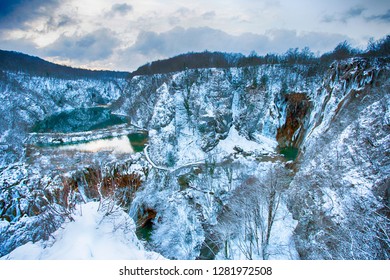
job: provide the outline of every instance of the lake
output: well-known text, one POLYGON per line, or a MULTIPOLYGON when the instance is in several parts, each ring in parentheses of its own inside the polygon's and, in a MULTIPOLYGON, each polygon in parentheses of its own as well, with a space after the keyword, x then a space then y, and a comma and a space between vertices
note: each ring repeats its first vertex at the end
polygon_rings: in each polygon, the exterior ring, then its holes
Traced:
POLYGON ((32 129, 33 132, 42 133, 65 133, 80 132, 100 129, 115 125, 126 123, 128 122, 127 118, 124 116, 112 114, 110 109, 99 107, 93 107, 91 108, 80 108, 68 111, 65 111, 49 116, 43 120, 36 123, 32 129))
MULTIPOLYGON (((66 134, 92 131, 107 128, 116 125, 123 124, 129 122, 125 116, 113 114, 109 108, 95 107, 92 108, 80 108, 68 111, 65 111, 49 116, 43 120, 36 123, 32 130, 37 133, 59 133, 66 134)), ((148 140, 148 134, 139 132, 126 135, 118 135, 118 131, 113 128, 113 132, 119 136, 114 136, 106 135, 100 139, 63 143, 62 142, 39 145, 38 146, 53 148, 61 150, 68 150, 88 152, 94 152, 107 151, 115 153, 128 153, 141 152, 144 148, 148 140)))

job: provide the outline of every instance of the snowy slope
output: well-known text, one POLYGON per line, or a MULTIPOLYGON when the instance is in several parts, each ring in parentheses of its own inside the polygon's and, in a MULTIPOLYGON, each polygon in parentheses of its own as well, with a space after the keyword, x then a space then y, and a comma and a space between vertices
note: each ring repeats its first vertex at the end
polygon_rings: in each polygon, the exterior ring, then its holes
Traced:
POLYGON ((219 148, 224 151, 230 154, 234 153, 234 146, 242 149, 245 151, 257 151, 263 153, 270 153, 274 152, 278 144, 275 140, 262 135, 260 135, 256 138, 257 142, 251 141, 240 135, 236 129, 233 126, 230 130, 227 139, 221 140, 216 148, 219 148))
POLYGON ((109 213, 99 208, 99 202, 91 202, 84 205, 78 205, 72 217, 75 221, 67 221, 60 229, 53 233, 52 237, 46 241, 30 242, 17 248, 7 255, 0 259, 15 259, 32 260, 36 259, 51 260, 55 259, 59 260, 68 259, 76 260, 85 259, 139 259, 159 260, 164 259, 160 254, 145 251, 144 247, 138 240, 135 234, 135 225, 132 219, 120 209, 116 207, 109 213))
POLYGON ((302 163, 290 186, 289 206, 294 216, 299 222, 295 231, 295 239, 301 258, 316 259, 389 259, 389 240, 386 236, 390 228, 389 214, 389 180, 390 164, 388 152, 390 148, 389 127, 389 80, 388 69, 375 63, 370 64, 365 61, 351 60, 334 65, 335 73, 325 80, 321 95, 328 100, 317 113, 316 125, 303 144, 302 163))

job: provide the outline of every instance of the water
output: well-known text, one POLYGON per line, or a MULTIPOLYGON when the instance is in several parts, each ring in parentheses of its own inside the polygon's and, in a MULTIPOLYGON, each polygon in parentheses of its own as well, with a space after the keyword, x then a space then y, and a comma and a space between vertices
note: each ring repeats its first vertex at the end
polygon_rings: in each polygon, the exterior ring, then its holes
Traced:
POLYGON ((284 147, 279 149, 279 153, 283 155, 286 159, 286 160, 290 161, 290 160, 294 161, 297 157, 299 150, 298 148, 294 147, 290 146, 292 147, 284 147))
POLYGON ((36 124, 33 128, 33 132, 43 133, 52 132, 64 133, 81 132, 105 128, 114 125, 120 124, 127 123, 126 117, 118 115, 112 114, 110 109, 106 108, 96 107, 91 108, 80 108, 69 111, 60 112, 60 113, 52 115, 41 121, 36 124))
POLYGON ((64 144, 60 143, 44 145, 39 145, 40 147, 45 148, 49 148, 67 151, 74 151, 89 152, 91 153, 105 151, 111 152, 115 154, 129 154, 133 153, 142 152, 148 140, 148 133, 131 133, 133 134, 119 136, 115 137, 104 138, 95 140, 67 143, 64 144))
POLYGON ((136 152, 142 152, 148 140, 148 134, 146 133, 132 133, 127 136, 130 141, 132 147, 135 153, 136 152))
MULTIPOLYGON (((109 108, 94 107, 92 108, 81 108, 52 115, 37 123, 33 128, 33 132, 44 133, 66 133, 83 132, 106 128, 115 125, 126 123, 128 122, 127 118, 123 116, 112 114, 109 108)), ((148 140, 148 133, 130 133, 132 134, 113 137, 107 136, 104 138, 95 140, 66 143, 61 142, 37 145, 43 147, 56 148, 62 150, 72 150, 88 152, 110 151, 114 153, 127 153, 142 152, 148 140)))
POLYGON ((61 150, 66 150, 88 152, 94 152, 109 151, 116 154, 134 153, 134 150, 128 137, 124 136, 116 137, 111 138, 94 140, 80 143, 63 145, 57 145, 56 149, 57 148, 61 150))
POLYGON ((136 232, 136 236, 137 234, 138 239, 148 242, 152 241, 151 240, 151 237, 153 233, 153 223, 150 221, 149 221, 142 227, 137 227, 136 232))

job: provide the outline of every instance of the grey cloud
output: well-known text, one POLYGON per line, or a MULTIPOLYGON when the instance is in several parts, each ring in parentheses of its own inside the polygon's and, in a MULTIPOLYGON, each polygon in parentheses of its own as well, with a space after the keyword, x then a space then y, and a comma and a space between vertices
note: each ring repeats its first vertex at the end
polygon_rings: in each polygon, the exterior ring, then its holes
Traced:
MULTIPOLYGON (((230 41, 229 46, 237 42, 229 35, 219 30, 203 27, 205 28, 191 28, 187 29, 179 28, 175 28, 167 32, 159 34, 152 32, 144 32, 140 33, 135 44, 130 49, 130 51, 140 53, 144 55, 148 55, 159 54, 165 56, 170 56, 189 51, 202 51, 206 49, 212 49, 216 50, 221 48, 221 42, 225 43, 230 41)), ((226 44, 224 48, 229 48, 226 44)))
POLYGON ((53 43, 43 49, 48 56, 59 57, 66 59, 76 59, 80 61, 93 61, 105 59, 112 55, 114 48, 119 44, 119 40, 111 30, 103 28, 81 36, 62 36, 53 43))
POLYGON ((184 7, 182 7, 178 9, 168 17, 168 21, 172 26, 176 26, 180 24, 181 23, 183 19, 190 17, 192 15, 194 15, 194 11, 184 7))
POLYGON ((337 21, 336 17, 333 15, 324 15, 322 19, 322 22, 330 23, 331 22, 337 21))
POLYGON ((202 18, 206 20, 210 20, 214 18, 215 18, 216 14, 215 11, 211 11, 207 12, 202 15, 202 18))
POLYGON ((193 14, 193 11, 187 8, 183 7, 182 7, 178 9, 177 9, 175 13, 178 16, 183 17, 187 17, 192 14, 193 14))
POLYGON ((40 56, 41 54, 39 50, 38 48, 37 50, 37 45, 30 41, 22 38, 23 39, 13 39, 9 40, 5 39, 0 39, 0 43, 1 49, 6 50, 21 52, 26 53, 32 55, 40 56))
POLYGON ((36 18, 41 17, 49 17, 57 7, 61 4, 61 0, 1 0, 0 5, 0 28, 24 28, 25 23, 36 18))
POLYGON ((170 18, 169 16, 168 21, 171 26, 176 26, 180 24, 181 20, 179 17, 173 16, 171 17, 170 18))
POLYGON ((390 22, 390 9, 388 9, 386 13, 377 15, 375 15, 367 17, 365 18, 369 21, 379 21, 386 22, 386 23, 390 22))
POLYGON ((351 19, 354 18, 361 16, 362 14, 366 9, 361 7, 352 7, 347 11, 342 14, 340 19, 342 22, 346 22, 351 19))
POLYGON ((71 16, 65 15, 60 15, 56 20, 54 23, 56 27, 62 27, 74 24, 80 22, 74 18, 69 17, 71 16))
POLYGON ((322 21, 323 22, 329 23, 332 22, 343 22, 345 23, 351 19, 356 18, 362 16, 363 12, 367 10, 366 8, 360 6, 356 6, 351 8, 350 9, 338 14, 330 15, 328 14, 323 16, 322 21))
POLYGON ((346 40, 349 41, 351 39, 344 35, 321 32, 308 32, 299 34, 295 31, 291 30, 271 30, 265 34, 270 38, 267 45, 271 52, 275 51, 279 53, 286 51, 289 48, 303 48, 307 46, 313 51, 322 53, 331 50, 339 43, 346 40))
POLYGON ((113 17, 116 15, 124 16, 126 15, 133 10, 133 7, 130 5, 126 3, 123 3, 119 4, 114 4, 111 8, 111 10, 105 15, 108 17, 113 17))
POLYGON ((342 22, 346 23, 349 20, 353 18, 361 17, 367 21, 372 21, 383 22, 387 23, 390 22, 390 9, 388 9, 385 13, 368 16, 364 16, 365 11, 367 14, 367 9, 360 6, 355 6, 357 7, 353 7, 346 11, 342 13, 334 15, 325 15, 322 19, 323 22, 328 22, 326 23, 335 22, 342 22))
POLYGON ((69 17, 71 16, 64 14, 62 14, 57 17, 51 17, 47 20, 46 25, 46 30, 56 30, 59 28, 61 28, 74 25, 80 22, 77 18, 73 17, 69 17))
POLYGON ((344 13, 345 16, 349 18, 351 18, 359 16, 363 13, 366 9, 362 7, 354 7, 350 9, 344 13))
MULTIPOLYGON (((264 35, 258 34, 248 33, 237 36, 231 35, 219 30, 204 27, 202 28, 191 28, 187 29, 179 28, 175 28, 165 33, 145 32, 140 33, 135 44, 123 52, 121 56, 128 58, 137 57, 137 62, 147 63, 146 62, 169 57, 191 51, 197 52, 207 50, 211 51, 238 52, 248 54, 253 50, 260 54, 273 53, 283 53, 290 48, 302 48, 308 46, 314 51, 325 52, 333 49, 339 43, 350 38, 342 35, 317 32, 311 32, 300 34, 292 30, 269 30, 264 35)), ((135 67, 140 65, 131 65, 135 67)))

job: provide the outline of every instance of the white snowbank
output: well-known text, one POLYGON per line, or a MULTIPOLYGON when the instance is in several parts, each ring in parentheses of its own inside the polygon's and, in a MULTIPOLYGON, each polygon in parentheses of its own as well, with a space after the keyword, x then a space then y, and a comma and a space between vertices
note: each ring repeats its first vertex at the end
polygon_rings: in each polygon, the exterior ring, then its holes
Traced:
POLYGON ((70 259, 74 260, 83 259, 131 259, 135 260, 146 259, 165 259, 160 255, 153 252, 146 252, 137 238, 135 234, 135 225, 132 219, 124 212, 121 209, 117 208, 107 216, 105 211, 98 210, 99 202, 91 202, 78 207, 73 217, 75 221, 67 223, 53 234, 53 238, 47 241, 41 241, 34 243, 30 242, 17 248, 9 254, 0 259, 70 259))
POLYGON ((241 148, 245 151, 252 151, 273 152, 278 144, 276 141, 262 135, 256 135, 258 142, 251 141, 240 135, 239 134, 235 127, 232 127, 229 132, 228 138, 220 141, 217 147, 228 153, 234 153, 234 147, 236 146, 241 148))

